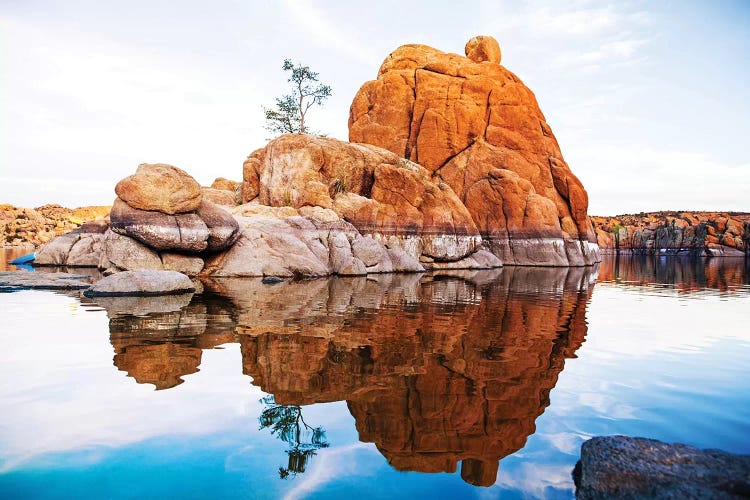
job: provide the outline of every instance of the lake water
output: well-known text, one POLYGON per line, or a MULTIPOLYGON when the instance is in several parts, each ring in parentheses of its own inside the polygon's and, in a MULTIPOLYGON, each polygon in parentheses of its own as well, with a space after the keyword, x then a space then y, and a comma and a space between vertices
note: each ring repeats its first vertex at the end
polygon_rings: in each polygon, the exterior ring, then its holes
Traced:
POLYGON ((362 498, 504 498, 527 497, 570 498, 575 494, 571 474, 583 441, 594 435, 626 434, 750 454, 750 272, 744 259, 631 258, 609 258, 592 269, 505 268, 497 271, 314 280, 265 285, 256 279, 211 281, 202 296, 90 301, 73 294, 32 291, 0 293, 0 498, 217 498, 324 498, 356 495, 362 498))

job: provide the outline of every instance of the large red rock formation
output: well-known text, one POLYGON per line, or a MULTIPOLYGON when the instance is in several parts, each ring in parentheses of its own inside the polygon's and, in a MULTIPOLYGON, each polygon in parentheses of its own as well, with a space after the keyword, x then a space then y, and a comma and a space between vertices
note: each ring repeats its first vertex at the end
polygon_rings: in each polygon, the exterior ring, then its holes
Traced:
POLYGON ((594 231, 586 214, 588 202, 586 191, 563 159, 559 146, 532 93, 515 75, 500 64, 500 48, 492 37, 476 37, 466 45, 467 58, 422 45, 405 45, 392 52, 382 64, 376 80, 365 83, 355 97, 351 107, 349 123, 350 141, 380 146, 423 166, 431 173, 434 182, 445 182, 450 185, 468 210, 482 237, 492 251, 506 264, 579 265, 590 264, 599 260, 594 231))

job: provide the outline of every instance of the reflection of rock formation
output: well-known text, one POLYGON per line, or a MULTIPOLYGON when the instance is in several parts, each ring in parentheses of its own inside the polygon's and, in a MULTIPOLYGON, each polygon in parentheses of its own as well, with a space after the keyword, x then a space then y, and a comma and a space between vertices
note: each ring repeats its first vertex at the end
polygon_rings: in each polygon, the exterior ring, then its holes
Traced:
POLYGON ((139 383, 155 384, 157 390, 170 388, 183 383, 181 376, 198 372, 203 350, 236 340, 235 339, 230 318, 226 310, 215 310, 221 305, 209 302, 179 303, 180 296, 170 297, 149 297, 133 298, 129 297, 97 298, 98 304, 107 309, 110 316, 110 340, 115 351, 114 363, 121 371, 125 371, 139 383))
POLYGON ((612 282, 629 286, 648 286, 653 288, 675 290, 681 293, 693 293, 707 288, 727 292, 737 292, 750 284, 750 259, 710 259, 683 257, 664 257, 641 255, 611 257, 603 260, 599 269, 599 281, 612 282))
MULTIPOLYGON (((141 304, 102 304, 110 313, 110 337, 116 352, 115 364, 138 381, 155 384, 159 390, 180 384, 182 375, 197 372, 203 349, 239 339, 245 371, 261 389, 274 395, 274 406, 292 408, 313 403, 346 400, 362 441, 373 442, 396 469, 428 472, 455 471, 460 460, 462 478, 473 485, 494 484, 500 459, 521 448, 535 428, 535 420, 549 404, 549 395, 567 358, 573 357, 586 335, 585 308, 595 277, 590 268, 508 268, 478 272, 462 271, 429 275, 378 275, 377 279, 361 278, 288 281, 267 286, 257 279, 216 279, 205 283, 208 294, 186 305, 161 306, 158 313, 141 304), (118 311, 139 311, 143 316, 121 315, 118 311)), ((290 471, 305 469, 290 462, 290 471)))
POLYGON ((435 276, 420 280, 395 276, 387 283, 368 280, 345 280, 281 284, 269 295, 251 292, 248 284, 234 295, 244 306, 250 317, 238 316, 244 369, 264 391, 273 393, 279 403, 299 405, 346 399, 362 441, 373 441, 396 469, 429 472, 454 471, 462 460, 462 477, 471 484, 484 485, 494 484, 499 459, 521 448, 535 428, 534 422, 549 403, 549 396, 567 357, 572 357, 586 335, 585 310, 591 276, 585 269, 538 269, 530 268, 465 274, 463 279, 435 276), (285 303, 294 311, 290 319, 285 303))

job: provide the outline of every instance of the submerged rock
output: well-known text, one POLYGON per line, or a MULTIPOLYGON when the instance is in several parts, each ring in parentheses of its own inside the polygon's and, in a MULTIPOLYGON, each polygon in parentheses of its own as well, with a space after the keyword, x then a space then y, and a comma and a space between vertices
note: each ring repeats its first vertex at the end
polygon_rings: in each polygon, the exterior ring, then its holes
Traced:
POLYGON ((737 455, 718 450, 704 450, 681 444, 669 444, 650 439, 621 436, 594 437, 582 445, 581 458, 574 472, 577 499, 639 498, 738 498, 750 495, 750 455, 737 455))
POLYGON ((96 283, 83 294, 89 297, 110 296, 146 296, 191 293, 195 291, 195 287, 188 276, 175 271, 149 270, 137 270, 120 272, 104 278, 96 283))

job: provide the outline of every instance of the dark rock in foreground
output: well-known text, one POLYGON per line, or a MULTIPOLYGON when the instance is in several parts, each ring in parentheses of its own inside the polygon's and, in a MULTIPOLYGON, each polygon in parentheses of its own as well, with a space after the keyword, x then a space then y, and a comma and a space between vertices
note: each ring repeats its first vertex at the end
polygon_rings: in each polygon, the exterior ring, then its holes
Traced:
POLYGON ((684 499, 713 498, 742 498, 750 495, 750 456, 733 454, 719 450, 708 449, 704 450, 681 444, 669 444, 650 439, 621 436, 594 437, 582 445, 581 459, 577 464, 573 474, 577 489, 576 496, 580 499, 638 498, 684 499))
POLYGON ((96 283, 89 289, 85 291, 84 295, 89 297, 114 296, 144 296, 169 295, 195 292, 196 288, 188 276, 175 271, 151 270, 137 270, 120 272, 102 279, 96 283))

